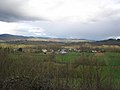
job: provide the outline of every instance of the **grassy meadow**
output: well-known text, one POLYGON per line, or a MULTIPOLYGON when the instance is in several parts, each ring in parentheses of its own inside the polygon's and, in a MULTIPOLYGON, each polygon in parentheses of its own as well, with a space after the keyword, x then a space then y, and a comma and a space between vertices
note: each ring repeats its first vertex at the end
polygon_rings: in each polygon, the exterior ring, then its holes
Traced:
POLYGON ((120 47, 118 46, 94 46, 86 44, 82 46, 80 45, 75 46, 55 45, 30 45, 18 44, 20 45, 12 44, 0 44, 0 90, 120 90, 120 47), (62 49, 65 49, 67 53, 63 54, 57 52, 62 49), (47 52, 42 52, 42 48, 47 50, 47 52), (90 51, 94 50, 94 52, 90 51), (52 49, 53 51, 50 50, 52 49))

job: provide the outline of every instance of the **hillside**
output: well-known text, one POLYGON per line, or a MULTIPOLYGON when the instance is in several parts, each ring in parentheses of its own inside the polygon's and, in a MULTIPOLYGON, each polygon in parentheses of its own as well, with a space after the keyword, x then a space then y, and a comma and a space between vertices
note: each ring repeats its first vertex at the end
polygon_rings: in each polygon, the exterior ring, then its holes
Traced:
POLYGON ((5 41, 12 40, 21 40, 19 39, 23 40, 21 39, 27 39, 27 37, 23 36, 14 35, 8 34, 1 34, 0 36, 0 40, 7 40, 5 41))
POLYGON ((30 41, 38 42, 42 42, 40 41, 44 42, 42 41, 47 42, 63 42, 67 43, 72 42, 90 42, 88 40, 82 39, 74 39, 60 38, 56 38, 42 37, 32 37, 22 36, 7 34, 1 34, 0 36, 0 40, 5 41, 28 41, 32 42, 30 41))
POLYGON ((120 39, 107 39, 109 40, 104 40, 93 42, 90 43, 93 45, 119 45, 120 47, 120 39))

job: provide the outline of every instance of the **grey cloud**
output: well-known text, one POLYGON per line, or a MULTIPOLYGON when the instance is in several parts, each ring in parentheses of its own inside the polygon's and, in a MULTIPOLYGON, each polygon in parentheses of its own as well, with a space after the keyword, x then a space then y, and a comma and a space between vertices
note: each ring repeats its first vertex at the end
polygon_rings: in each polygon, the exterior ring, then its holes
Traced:
POLYGON ((0 12, 0 21, 8 22, 12 22, 23 21, 30 21, 41 20, 45 20, 41 18, 42 19, 39 18, 27 16, 21 15, 16 14, 18 13, 14 13, 7 11, 9 12, 5 11, 7 12, 1 11, 0 12))
POLYGON ((81 24, 81 23, 64 25, 64 23, 62 24, 51 23, 45 22, 35 22, 37 23, 33 22, 32 24, 39 26, 40 26, 40 27, 45 29, 45 33, 50 36, 63 37, 71 37, 76 38, 89 39, 94 40, 105 39, 112 36, 120 36, 120 18, 116 18, 116 19, 109 20, 97 22, 95 23, 87 23, 87 24, 85 23, 81 24))
POLYGON ((41 20, 45 20, 43 18, 39 18, 31 16, 25 14, 23 10, 21 10, 21 7, 25 4, 26 4, 27 1, 30 1, 28 0, 0 0, 0 21, 9 22, 25 21, 30 21, 41 20))
MULTIPOLYGON (((26 15, 23 10, 20 8, 25 5, 28 0, 0 0, 0 21, 9 22, 10 22, 26 21, 24 23, 45 29, 45 33, 49 36, 64 37, 69 37, 87 39, 96 40, 100 39, 104 39, 111 36, 120 36, 120 9, 117 9, 113 10, 109 8, 110 9, 106 9, 105 6, 100 13, 91 19, 90 19, 88 23, 79 23, 79 22, 72 24, 63 23, 53 22, 49 22, 44 20, 46 19, 42 18, 40 18, 29 16, 31 15, 26 15), (45 22, 38 21, 40 20, 41 20, 45 22), (38 22, 31 22, 33 21, 37 21, 38 22)), ((17 31, 17 33, 25 35, 32 35, 34 36, 36 34, 29 32, 26 28, 22 30, 21 29, 17 31)), ((49 9, 53 9, 55 8, 51 8, 49 9)), ((119 1, 120 3, 120 0, 118 0, 119 1)), ((66 19, 65 17, 64 19, 66 19)))

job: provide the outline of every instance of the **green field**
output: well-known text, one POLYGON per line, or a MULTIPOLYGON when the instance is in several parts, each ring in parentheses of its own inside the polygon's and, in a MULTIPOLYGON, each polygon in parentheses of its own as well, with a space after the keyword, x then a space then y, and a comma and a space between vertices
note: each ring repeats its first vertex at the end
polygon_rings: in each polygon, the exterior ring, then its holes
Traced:
MULTIPOLYGON (((108 51, 103 53, 99 52, 100 53, 80 52, 76 52, 72 51, 66 54, 61 54, 49 53, 45 54, 40 52, 30 52, 33 48, 26 46, 21 46, 26 48, 30 48, 29 52, 25 52, 13 51, 9 49, 6 49, 5 46, 0 48, 0 90, 120 90, 120 53, 118 52, 112 52, 108 51)), ((11 48, 13 47, 11 46, 7 46, 11 48)))

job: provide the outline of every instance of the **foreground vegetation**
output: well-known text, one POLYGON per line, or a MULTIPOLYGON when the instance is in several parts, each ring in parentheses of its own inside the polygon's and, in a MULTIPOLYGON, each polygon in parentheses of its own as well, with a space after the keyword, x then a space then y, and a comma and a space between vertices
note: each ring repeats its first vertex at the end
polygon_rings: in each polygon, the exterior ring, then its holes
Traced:
POLYGON ((118 46, 93 46, 86 44, 82 46, 71 46, 51 45, 47 46, 41 45, 43 46, 37 45, 11 45, 1 44, 0 47, 0 90, 120 90, 120 47, 118 46), (53 52, 51 53, 42 53, 41 49, 43 48, 48 49, 53 49, 54 51, 63 48, 78 48, 82 51, 76 52, 72 50, 65 54, 57 54, 53 52), (92 50, 99 49, 104 49, 104 52, 97 52, 93 53, 89 51, 92 49, 92 50), (18 51, 14 50, 14 49, 18 48, 18 51), (21 48, 25 50, 24 51, 19 49, 21 48))

